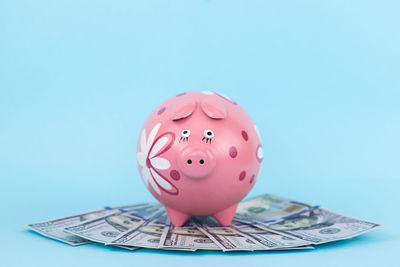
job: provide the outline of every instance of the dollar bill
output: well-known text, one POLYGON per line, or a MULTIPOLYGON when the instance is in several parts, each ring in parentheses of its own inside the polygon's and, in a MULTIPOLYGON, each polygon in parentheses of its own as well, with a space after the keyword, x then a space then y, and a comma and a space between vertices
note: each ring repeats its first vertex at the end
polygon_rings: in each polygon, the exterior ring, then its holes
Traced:
POLYGON ((163 229, 167 226, 166 222, 168 217, 165 211, 161 211, 155 215, 152 219, 146 222, 139 227, 122 233, 119 237, 112 241, 107 244, 111 245, 118 245, 138 247, 151 248, 158 248, 163 229))
POLYGON ((91 241, 64 231, 64 228, 70 226, 80 223, 87 220, 103 216, 114 212, 114 209, 107 207, 105 208, 91 211, 60 218, 55 219, 37 223, 29 224, 28 223, 27 227, 36 232, 43 235, 62 242, 72 245, 80 245, 92 242, 91 241))
POLYGON ((193 219, 198 229, 211 239, 217 245, 224 251, 229 251, 246 250, 250 251, 257 250, 261 250, 265 249, 262 245, 252 238, 245 234, 241 233, 231 226, 227 227, 222 227, 216 222, 214 218, 210 217, 195 217, 193 219))
POLYGON ((272 223, 276 222, 292 217, 301 215, 308 214, 310 209, 315 206, 305 203, 296 201, 286 198, 269 194, 265 194, 239 203, 239 204, 234 218, 239 221, 254 225, 258 225, 265 226, 272 223))
POLYGON ((70 227, 64 228, 65 232, 67 232, 91 241, 102 243, 106 244, 117 238, 120 234, 126 231, 137 228, 153 216, 161 209, 161 205, 143 205, 145 206, 131 207, 129 212, 124 209, 118 209, 113 213, 84 222, 70 227))
POLYGON ((321 207, 269 194, 264 194, 239 204, 235 217, 231 225, 227 227, 221 227, 213 217, 194 217, 181 227, 176 227, 171 224, 167 214, 162 206, 157 203, 146 203, 113 207, 107 207, 55 219, 27 225, 27 227, 45 236, 73 245, 79 245, 93 242, 97 242, 132 250, 142 247, 147 248, 191 251, 202 249, 230 251, 241 250, 276 250, 313 249, 311 245, 315 245, 354 237, 380 227, 382 225, 368 221, 355 218, 321 207))
POLYGON ((127 246, 115 245, 112 247, 116 247, 124 249, 134 251, 132 250, 140 249, 137 247, 127 246))
MULTIPOLYGON (((78 224, 79 224, 85 221, 104 216, 113 213, 118 207, 105 207, 105 208, 93 210, 64 217, 58 218, 37 223, 28 224, 26 227, 40 234, 53 239, 75 246, 84 244, 91 243, 91 241, 64 231, 64 228, 78 224)), ((137 204, 135 205, 127 205, 122 207, 127 209, 139 206, 146 205, 148 204, 137 204)))
POLYGON ((222 249, 214 243, 210 238, 197 228, 196 224, 191 220, 190 220, 181 227, 177 227, 171 224, 168 218, 167 224, 168 226, 164 227, 159 246, 160 248, 181 249, 188 249, 195 250, 199 249, 216 250, 222 249))
POLYGON ((293 237, 289 237, 285 235, 278 234, 252 225, 243 223, 237 221, 233 221, 232 225, 236 230, 249 236, 258 241, 258 243, 262 244, 265 249, 270 249, 274 250, 281 249, 295 248, 299 247, 303 249, 313 247, 309 246, 311 242, 300 239, 293 237))
POLYGON ((270 249, 273 251, 280 251, 295 250, 308 250, 315 249, 315 247, 308 245, 310 246, 306 246, 292 247, 288 247, 282 248, 270 249))
POLYGON ((160 203, 156 203, 152 202, 154 203, 144 203, 132 204, 126 205, 112 206, 111 208, 115 209, 119 209, 127 211, 135 210, 141 207, 160 207, 161 209, 162 205, 160 203))
POLYGON ((339 240, 348 239, 362 234, 382 226, 379 224, 341 214, 322 207, 318 207, 311 210, 310 214, 294 217, 275 223, 269 225, 265 228, 272 232, 310 242, 313 244, 320 244, 339 240))

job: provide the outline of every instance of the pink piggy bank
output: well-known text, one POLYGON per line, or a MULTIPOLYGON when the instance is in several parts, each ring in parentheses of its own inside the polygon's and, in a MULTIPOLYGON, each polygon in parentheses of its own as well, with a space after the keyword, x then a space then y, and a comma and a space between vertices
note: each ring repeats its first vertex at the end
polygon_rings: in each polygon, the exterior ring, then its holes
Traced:
POLYGON ((164 205, 173 225, 181 226, 192 216, 212 216, 223 226, 227 226, 231 223, 238 204, 246 195, 254 185, 261 165, 263 155, 259 133, 250 116, 234 101, 218 93, 206 92, 188 92, 179 94, 165 101, 154 110, 144 124, 138 141, 137 154, 137 160, 143 181, 153 195, 164 205))

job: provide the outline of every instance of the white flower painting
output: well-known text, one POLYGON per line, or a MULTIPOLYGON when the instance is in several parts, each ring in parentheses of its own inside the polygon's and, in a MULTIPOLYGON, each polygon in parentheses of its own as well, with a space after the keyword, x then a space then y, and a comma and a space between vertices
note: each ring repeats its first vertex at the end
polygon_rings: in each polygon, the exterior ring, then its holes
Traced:
POLYGON ((142 169, 141 172, 142 179, 147 187, 151 186, 154 191, 159 195, 161 195, 162 191, 174 195, 178 194, 178 190, 160 171, 169 169, 171 165, 168 159, 161 157, 161 155, 171 148, 175 137, 174 133, 170 132, 166 132, 156 137, 161 126, 161 123, 157 123, 150 132, 146 139, 146 129, 143 128, 140 138, 140 151, 137 152, 137 160, 142 169))

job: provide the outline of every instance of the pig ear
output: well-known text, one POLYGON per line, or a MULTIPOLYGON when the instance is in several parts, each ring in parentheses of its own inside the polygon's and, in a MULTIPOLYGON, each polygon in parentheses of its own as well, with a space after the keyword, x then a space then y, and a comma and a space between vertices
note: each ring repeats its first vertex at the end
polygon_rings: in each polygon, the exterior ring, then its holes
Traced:
POLYGON ((179 102, 174 105, 171 110, 170 118, 174 121, 189 117, 194 111, 197 105, 195 101, 182 101, 184 102, 179 102))
POLYGON ((226 108, 225 107, 218 99, 212 98, 205 98, 201 103, 201 108, 206 115, 211 118, 216 119, 222 119, 226 118, 227 114, 226 108))

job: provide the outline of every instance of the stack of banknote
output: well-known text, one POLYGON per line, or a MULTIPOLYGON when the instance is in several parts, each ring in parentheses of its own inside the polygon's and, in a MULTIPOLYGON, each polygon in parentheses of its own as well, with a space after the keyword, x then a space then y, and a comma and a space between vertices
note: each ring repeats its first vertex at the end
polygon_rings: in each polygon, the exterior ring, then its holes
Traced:
POLYGON ((69 216, 27 225, 32 230, 45 236, 72 245, 80 245, 95 242, 132 250, 142 248, 191 251, 200 250, 213 250, 232 251, 245 250, 249 251, 260 250, 312 249, 316 245, 351 238, 382 226, 376 223, 344 215, 326 208, 273 195, 265 194, 239 203, 232 225, 223 228, 211 217, 193 217, 181 227, 176 227, 171 224, 167 214, 162 206, 157 203, 147 203, 113 207, 106 207, 69 216))

